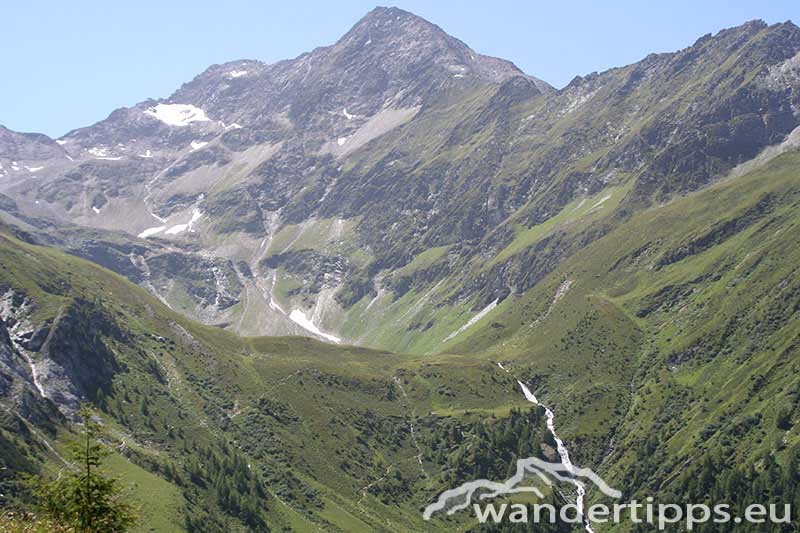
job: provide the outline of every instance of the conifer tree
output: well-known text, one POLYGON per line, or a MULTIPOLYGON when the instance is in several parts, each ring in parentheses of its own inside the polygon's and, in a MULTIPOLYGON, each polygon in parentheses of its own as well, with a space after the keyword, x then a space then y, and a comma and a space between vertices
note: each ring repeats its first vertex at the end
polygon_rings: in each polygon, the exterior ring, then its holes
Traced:
POLYGON ((83 424, 81 438, 71 446, 74 469, 62 472, 55 480, 49 481, 38 478, 32 480, 33 491, 43 512, 54 520, 72 526, 75 530, 85 533, 115 533, 127 531, 135 524, 137 517, 136 508, 121 499, 121 488, 117 479, 103 474, 100 470, 103 460, 110 453, 98 440, 100 433, 100 425, 95 421, 93 412, 86 406, 79 411, 83 424))

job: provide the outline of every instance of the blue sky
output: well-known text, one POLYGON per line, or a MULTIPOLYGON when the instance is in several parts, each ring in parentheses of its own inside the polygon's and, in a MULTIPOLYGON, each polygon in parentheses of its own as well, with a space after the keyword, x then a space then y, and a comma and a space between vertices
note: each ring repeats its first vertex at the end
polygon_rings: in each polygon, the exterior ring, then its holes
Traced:
MULTIPOLYGON (((269 62, 294 57, 313 48, 332 43, 375 5, 374 0, 300 1, 215 0, 59 1, 54 0, 26 1, 8 0, 0 3, 0 24, 3 48, 0 52, 0 124, 19 131, 40 131, 55 137, 106 117, 113 109, 153 97, 165 97, 211 64, 248 57, 269 62)), ((525 71, 561 88, 575 76, 637 61, 648 53, 677 50, 691 44, 702 35, 758 18, 774 23, 790 19, 800 24, 800 3, 796 0, 750 1, 727 0, 619 1, 527 1, 497 0, 478 2, 439 0, 398 0, 393 4, 429 19, 479 52, 512 60, 525 71)))

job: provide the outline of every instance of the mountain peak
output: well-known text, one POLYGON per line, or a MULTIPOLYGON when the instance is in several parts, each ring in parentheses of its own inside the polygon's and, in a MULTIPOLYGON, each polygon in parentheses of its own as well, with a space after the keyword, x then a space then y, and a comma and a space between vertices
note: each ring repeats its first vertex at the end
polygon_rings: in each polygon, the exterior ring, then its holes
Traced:
POLYGON ((377 6, 363 16, 361 20, 373 19, 374 20, 389 20, 403 18, 415 19, 426 22, 423 18, 403 9, 393 6, 377 6))
MULTIPOLYGON (((376 7, 359 20, 341 39, 330 48, 331 52, 341 58, 371 57, 378 58, 387 69, 398 68, 408 73, 424 71, 432 67, 451 78, 472 78, 495 83, 500 83, 514 76, 526 76, 523 72, 511 62, 477 53, 460 40, 450 35, 440 27, 412 13, 396 7, 376 7)), ((528 76, 543 93, 551 91, 552 87, 538 79, 528 76)))
POLYGON ((410 12, 397 7, 388 7, 378 6, 370 11, 359 20, 351 30, 351 31, 366 27, 379 25, 390 26, 399 26, 405 24, 418 24, 433 27, 444 33, 440 28, 432 23, 410 12))
POLYGON ((359 20, 334 46, 358 46, 365 47, 373 45, 404 46, 414 45, 433 44, 443 48, 468 48, 465 44, 452 37, 438 26, 414 14, 396 7, 376 7, 359 20))

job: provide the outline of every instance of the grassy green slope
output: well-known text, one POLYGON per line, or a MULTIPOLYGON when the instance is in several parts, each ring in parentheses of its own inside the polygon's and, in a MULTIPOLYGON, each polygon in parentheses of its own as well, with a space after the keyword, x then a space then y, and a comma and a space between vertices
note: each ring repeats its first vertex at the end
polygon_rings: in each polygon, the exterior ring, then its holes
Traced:
MULTIPOLYGON (((304 338, 240 338, 224 330, 194 323, 164 306, 145 291, 92 263, 3 235, 0 239, 0 286, 26 298, 30 322, 52 328, 65 343, 61 348, 80 343, 89 321, 105 325, 96 332, 102 344, 79 348, 79 357, 95 365, 112 364, 100 357, 103 345, 113 353, 113 378, 109 384, 90 382, 85 393, 100 410, 114 456, 106 463, 109 471, 121 475, 133 498, 144 504, 143 530, 185 529, 211 531, 234 528, 351 531, 418 531, 437 524, 424 525, 418 509, 470 472, 446 472, 450 455, 465 453, 466 443, 451 443, 446 454, 433 453, 439 441, 451 438, 439 433, 443 423, 467 434, 511 417, 513 409, 527 407, 513 380, 472 355, 405 356, 359 348, 331 346, 304 338)), ((13 438, 3 457, 12 473, 24 466, 16 453, 27 457, 29 471, 57 472, 65 464, 43 444, 45 439, 58 451, 71 437, 70 423, 28 387, 22 396, 9 393, 2 401, 9 414, 21 411, 24 421, 4 420, 3 429, 15 434, 14 423, 41 429, 23 439, 13 438), (47 415, 33 417, 23 403, 38 405, 47 415)), ((16 491, 10 474, 7 478, 11 495, 16 491)), ((48 354, 33 354, 38 362, 48 354)))
POLYGON ((604 469, 607 476, 630 494, 687 496, 687 486, 708 460, 717 465, 714 475, 722 477, 730 468, 752 466, 758 473, 774 462, 787 468, 800 455, 800 435, 795 422, 800 401, 800 292, 798 231, 800 216, 800 153, 786 153, 745 176, 729 179, 700 192, 635 215, 559 266, 550 276, 514 303, 464 334, 450 351, 483 354, 540 377, 543 398, 557 406, 564 425, 561 434, 575 444, 579 462, 604 469))

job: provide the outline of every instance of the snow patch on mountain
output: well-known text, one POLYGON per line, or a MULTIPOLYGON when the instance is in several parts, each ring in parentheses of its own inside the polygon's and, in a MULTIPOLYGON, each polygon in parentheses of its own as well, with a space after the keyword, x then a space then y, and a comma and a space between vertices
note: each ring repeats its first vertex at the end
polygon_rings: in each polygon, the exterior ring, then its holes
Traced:
POLYGON ((479 321, 495 308, 496 308, 498 303, 498 299, 496 299, 488 305, 466 323, 457 330, 446 337, 443 342, 446 342, 452 339, 479 321))
POLYGON ((208 142, 202 141, 192 141, 190 144, 192 152, 200 149, 209 144, 208 142))
POLYGON ((140 238, 146 238, 152 235, 154 235, 166 229, 166 226, 159 226, 157 227, 149 228, 145 230, 138 234, 139 239, 140 238))
POLYGON ((335 336, 322 331, 309 319, 303 311, 295 309, 291 311, 289 318, 301 327, 312 333, 337 344, 341 343, 341 339, 335 336))
POLYGON ((607 200, 611 199, 612 195, 608 194, 603 197, 592 206, 591 209, 594 209, 604 204, 607 200))
POLYGON ((573 211, 577 211, 579 209, 585 204, 587 200, 584 197, 578 204, 573 210, 573 211))
POLYGON ((176 235, 184 232, 185 231, 191 232, 193 231, 192 227, 194 223, 202 217, 202 212, 198 209, 194 207, 191 218, 189 222, 184 224, 180 224, 173 226, 166 231, 165 234, 170 235, 176 235))
POLYGON ((95 159, 104 160, 120 160, 122 157, 111 155, 108 148, 101 146, 96 147, 92 147, 86 151, 95 159))
POLYGON ((248 70, 232 70, 234 71, 230 71, 225 75, 229 78, 233 78, 233 79, 245 76, 248 74, 248 70))
POLYGON ((210 120, 203 110, 191 104, 158 104, 155 106, 147 109, 144 113, 155 118, 168 125, 172 126, 183 127, 195 122, 201 122, 210 120))

